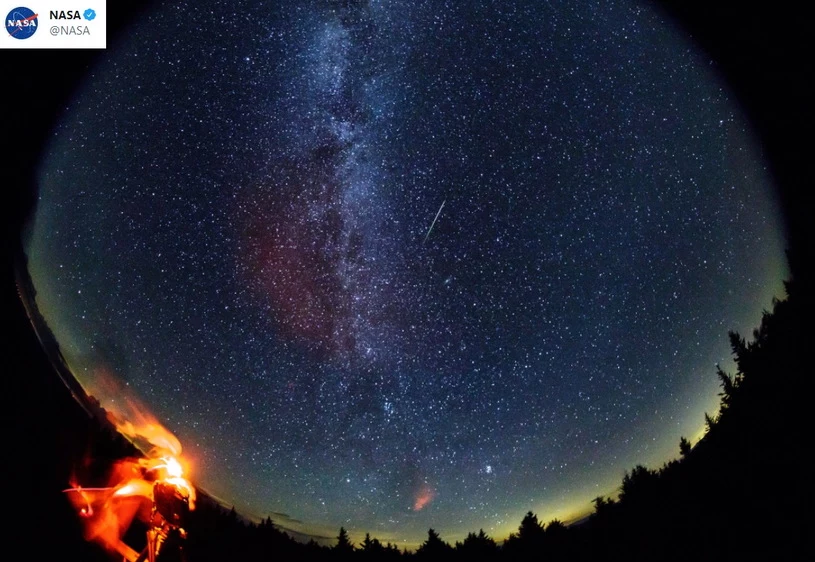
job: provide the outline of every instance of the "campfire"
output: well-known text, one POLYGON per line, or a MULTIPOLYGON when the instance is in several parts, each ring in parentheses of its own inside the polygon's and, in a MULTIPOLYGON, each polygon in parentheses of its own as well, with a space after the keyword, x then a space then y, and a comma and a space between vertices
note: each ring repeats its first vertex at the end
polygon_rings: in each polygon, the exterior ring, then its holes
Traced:
POLYGON ((189 512, 195 508, 196 490, 185 476, 189 468, 181 456, 181 445, 177 438, 132 400, 127 400, 127 409, 131 421, 125 421, 108 412, 108 417, 118 431, 130 440, 140 451, 144 451, 144 456, 117 461, 112 468, 108 485, 103 487, 84 487, 81 482, 74 482, 65 491, 85 524, 85 538, 99 543, 112 552, 122 556, 128 562, 154 562, 162 549, 182 549, 186 534, 184 527, 189 512), (139 553, 122 539, 136 519, 146 525, 146 545, 139 553))

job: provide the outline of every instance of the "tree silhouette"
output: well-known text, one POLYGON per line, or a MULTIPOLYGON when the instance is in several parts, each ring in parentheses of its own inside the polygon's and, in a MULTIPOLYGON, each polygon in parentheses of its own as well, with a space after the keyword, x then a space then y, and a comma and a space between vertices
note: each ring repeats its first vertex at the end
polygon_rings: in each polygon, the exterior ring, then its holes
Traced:
POLYGON ((706 412, 704 415, 705 424, 706 430, 706 434, 713 431, 715 427, 717 422, 717 418, 713 416, 706 412))
POLYGON ((385 548, 377 538, 371 538, 369 533, 366 533, 365 537, 362 543, 359 551, 360 557, 364 560, 380 560, 385 551, 385 548))
POLYGON ((568 548, 569 530, 565 524, 557 519, 549 521, 545 528, 545 549, 552 559, 559 560, 563 558, 568 548))
POLYGON ((621 486, 620 499, 623 500, 635 501, 648 499, 650 493, 655 485, 657 474, 653 472, 641 465, 637 465, 630 473, 626 472, 621 486))
POLYGON ((470 532, 462 543, 456 543, 456 550, 464 560, 494 560, 498 551, 497 543, 482 530, 481 528, 478 534, 470 532))
POLYGON ((543 527, 539 522, 536 514, 534 514, 530 510, 523 518, 519 527, 518 535, 520 540, 525 541, 536 541, 542 538, 544 531, 543 527))
POLYGON ((691 446, 690 441, 683 436, 680 439, 679 450, 680 448, 680 454, 682 458, 686 458, 690 454, 691 450, 691 446))
POLYGON ((539 552, 542 546, 544 534, 544 529, 534 512, 528 511, 522 520, 517 534, 512 533, 505 542, 503 546, 503 551, 509 559, 524 560, 535 558, 539 552))
POLYGON ((554 519, 547 524, 545 528, 546 536, 550 537, 554 534, 561 534, 566 532, 567 528, 565 524, 558 519, 554 519))
POLYGON ((719 380, 722 391, 718 394, 721 398, 721 410, 723 411, 729 408, 732 402, 735 390, 738 383, 738 379, 735 380, 720 368, 717 364, 716 369, 716 373, 719 380))
POLYGON ((428 537, 424 543, 417 549, 416 554, 418 557, 433 560, 438 560, 442 557, 451 553, 453 549, 450 545, 442 540, 439 535, 434 529, 430 528, 428 532, 428 537))
POLYGON ((344 559, 354 553, 354 546, 350 541, 346 529, 342 526, 337 537, 337 544, 334 546, 333 551, 340 559, 344 559))

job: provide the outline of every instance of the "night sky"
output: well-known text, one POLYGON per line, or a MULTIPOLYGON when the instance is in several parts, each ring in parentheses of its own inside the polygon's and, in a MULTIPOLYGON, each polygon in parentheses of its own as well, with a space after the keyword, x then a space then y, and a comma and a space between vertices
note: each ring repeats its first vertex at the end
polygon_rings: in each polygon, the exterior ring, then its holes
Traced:
POLYGON ((249 516, 266 516, 291 529, 332 537, 343 524, 355 538, 367 531, 384 541, 421 542, 430 526, 451 542, 481 528, 499 539, 516 528, 526 511, 567 520, 590 509, 592 498, 615 491, 625 470, 639 463, 655 467, 678 454, 679 436, 695 438, 718 402, 715 364, 729 365, 728 329, 749 333, 785 279, 784 228, 772 180, 750 127, 712 64, 677 27, 645 4, 622 2, 213 2, 160 4, 109 46, 64 111, 39 166, 39 201, 27 248, 40 308, 78 380, 110 410, 122 409, 122 390, 111 390, 111 376, 152 409, 180 439, 195 466, 193 480, 249 516))

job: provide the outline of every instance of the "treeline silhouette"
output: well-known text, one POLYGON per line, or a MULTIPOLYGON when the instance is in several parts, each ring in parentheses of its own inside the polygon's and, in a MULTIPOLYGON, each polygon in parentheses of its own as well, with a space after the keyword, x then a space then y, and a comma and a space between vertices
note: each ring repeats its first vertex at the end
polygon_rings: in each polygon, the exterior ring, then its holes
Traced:
MULTIPOLYGON (((596 498, 592 515, 570 526, 556 520, 543 523, 531 510, 519 523, 518 530, 500 543, 481 529, 452 544, 432 528, 419 548, 409 551, 367 535, 361 543, 353 545, 343 527, 330 546, 300 541, 268 519, 255 524, 204 496, 187 520, 186 558, 191 562, 223 561, 262 562, 277 560, 519 560, 798 560, 806 550, 808 533, 806 506, 808 487, 809 406, 812 398, 806 387, 812 368, 809 352, 815 348, 815 313, 812 278, 790 258, 791 279, 785 283, 786 298, 773 302, 749 340, 736 332, 729 335, 737 372, 715 371, 721 386, 719 413, 706 416, 707 433, 694 447, 683 437, 678 444, 679 457, 656 469, 636 465, 623 478, 617 496, 596 498)), ((80 462, 83 476, 103 479, 106 462, 134 454, 132 445, 106 425, 95 422, 75 407, 57 428, 58 474, 75 473, 80 462)), ((64 498, 55 499, 53 490, 66 482, 55 483, 53 473, 45 483, 50 496, 39 494, 40 508, 54 510, 37 529, 75 550, 85 560, 111 560, 98 546, 81 542, 80 524, 63 517, 69 508, 64 498)), ((135 524, 126 538, 137 550, 143 545, 144 529, 135 524)))

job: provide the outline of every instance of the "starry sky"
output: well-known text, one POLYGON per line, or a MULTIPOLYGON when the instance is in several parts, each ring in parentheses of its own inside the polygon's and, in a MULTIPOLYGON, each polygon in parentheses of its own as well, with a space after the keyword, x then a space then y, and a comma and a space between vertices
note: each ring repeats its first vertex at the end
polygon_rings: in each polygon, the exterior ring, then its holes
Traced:
POLYGON ((516 528, 526 511, 567 520, 590 509, 592 497, 614 492, 626 470, 639 463, 655 467, 678 454, 679 436, 695 438, 718 402, 715 364, 729 365, 728 329, 749 333, 774 295, 782 295, 784 230, 771 178, 746 120, 712 65, 679 29, 647 4, 630 2, 322 2, 160 2, 108 48, 67 107, 39 166, 39 201, 26 248, 40 308, 78 380, 110 410, 122 409, 124 393, 139 397, 180 439, 193 462, 195 482, 249 516, 270 517, 290 529, 330 538, 343 524, 357 539, 367 531, 384 541, 418 544, 431 526, 450 542, 481 528, 499 539, 516 528))

